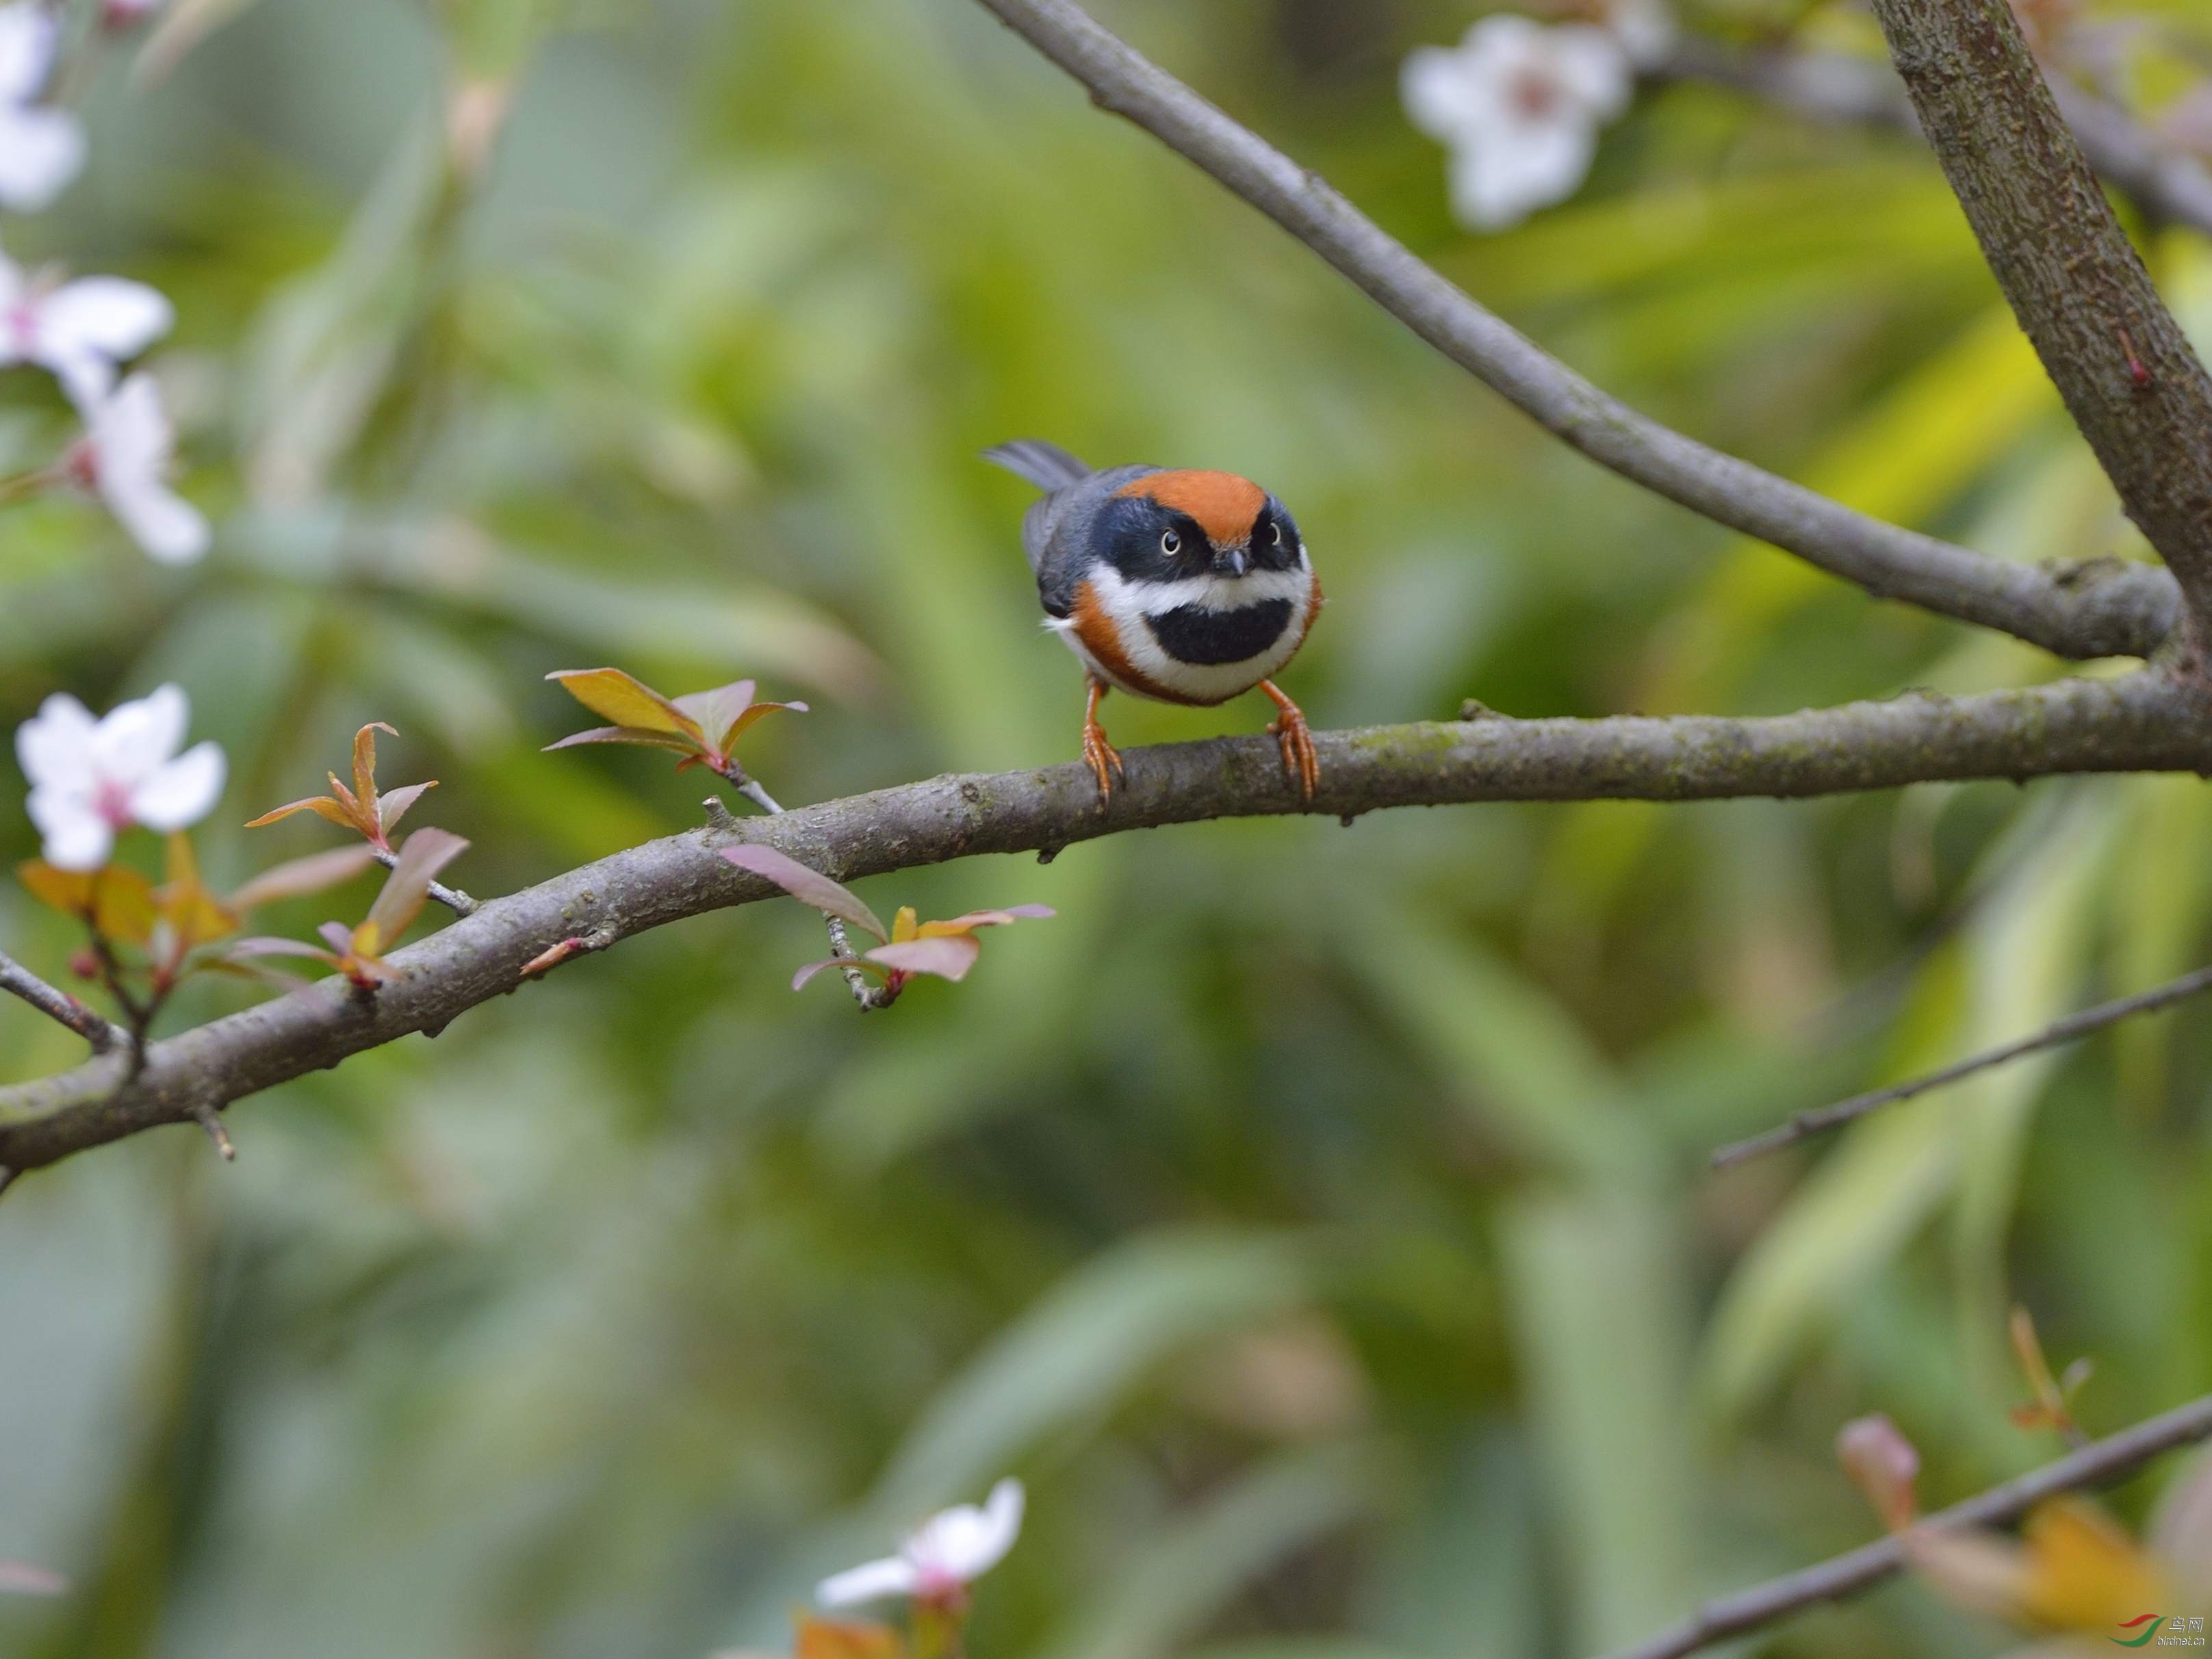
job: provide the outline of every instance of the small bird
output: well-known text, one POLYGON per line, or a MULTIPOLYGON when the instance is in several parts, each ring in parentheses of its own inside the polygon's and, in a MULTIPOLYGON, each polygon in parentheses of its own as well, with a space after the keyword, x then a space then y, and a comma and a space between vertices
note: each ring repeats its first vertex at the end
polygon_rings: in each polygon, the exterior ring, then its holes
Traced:
POLYGON ((1277 737, 1285 771, 1309 802, 1318 787, 1320 762, 1301 709, 1271 679, 1300 648, 1324 600, 1297 526, 1280 501, 1253 482, 1231 473, 1131 465, 1096 471, 1056 445, 1027 439, 991 448, 984 456, 1046 491, 1025 515, 1022 538, 1048 623, 1086 667, 1088 693, 1081 747, 1105 803, 1123 764, 1097 720, 1097 706, 1110 687, 1163 702, 1213 707, 1257 687, 1274 701, 1279 714, 1267 729, 1277 737))

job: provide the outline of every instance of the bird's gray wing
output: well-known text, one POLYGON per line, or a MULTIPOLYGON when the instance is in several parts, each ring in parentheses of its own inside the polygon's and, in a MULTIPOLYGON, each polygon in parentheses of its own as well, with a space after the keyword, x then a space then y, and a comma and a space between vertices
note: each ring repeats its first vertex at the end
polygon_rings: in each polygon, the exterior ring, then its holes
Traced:
POLYGON ((1071 613, 1085 557, 1091 523, 1117 491, 1136 478, 1159 470, 1151 465, 1126 465, 1089 474, 1082 480, 1045 495, 1031 505, 1023 524, 1024 548, 1036 578, 1041 602, 1049 615, 1061 618, 1071 613))

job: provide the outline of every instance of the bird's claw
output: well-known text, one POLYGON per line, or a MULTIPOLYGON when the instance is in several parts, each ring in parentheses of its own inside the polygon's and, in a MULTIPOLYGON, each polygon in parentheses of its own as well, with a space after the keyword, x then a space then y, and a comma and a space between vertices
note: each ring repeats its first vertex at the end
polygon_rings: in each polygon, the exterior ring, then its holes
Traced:
POLYGON ((1278 703, 1279 718, 1266 729, 1277 738, 1285 774, 1297 783, 1306 803, 1313 802, 1321 780, 1318 754, 1308 722, 1297 706, 1268 683, 1262 682, 1262 688, 1278 703))
POLYGON ((1103 729, 1095 721, 1088 721, 1085 726, 1082 743, 1083 757, 1091 768, 1097 781, 1102 808, 1110 799, 1115 778, 1126 779, 1124 765, 1119 752, 1109 740, 1103 729))

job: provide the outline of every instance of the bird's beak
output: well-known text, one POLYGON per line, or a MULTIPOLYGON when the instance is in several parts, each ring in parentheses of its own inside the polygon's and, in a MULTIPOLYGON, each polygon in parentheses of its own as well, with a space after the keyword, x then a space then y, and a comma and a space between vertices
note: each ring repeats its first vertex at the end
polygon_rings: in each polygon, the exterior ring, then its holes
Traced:
POLYGON ((1240 548, 1231 550, 1223 560, 1229 573, 1232 577, 1241 577, 1245 574, 1249 567, 1249 557, 1246 550, 1240 548))

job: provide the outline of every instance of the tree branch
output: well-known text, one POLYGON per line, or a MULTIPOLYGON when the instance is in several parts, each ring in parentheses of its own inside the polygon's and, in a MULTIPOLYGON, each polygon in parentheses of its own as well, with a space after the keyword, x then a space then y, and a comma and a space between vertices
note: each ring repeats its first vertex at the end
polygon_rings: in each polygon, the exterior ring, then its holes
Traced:
MULTIPOLYGON (((1703 717, 1437 722, 1316 734, 1323 780, 1311 811, 1345 818, 1383 807, 1478 801, 1810 796, 1923 781, 2139 769, 2212 770, 2212 706, 2193 684, 2148 669, 2112 679, 2081 678, 1954 700, 1923 695, 1765 719, 1703 717)), ((465 1010, 514 989, 548 953, 586 935, 593 950, 691 915, 776 896, 780 890, 711 855, 736 837, 711 829, 650 842, 480 908, 391 959, 404 977, 365 999, 321 988, 264 1004, 152 1046, 136 1077, 118 1055, 37 1082, 0 1089, 0 1166, 26 1170, 152 1127, 185 1120, 416 1031, 435 1033, 465 1010)), ((746 833, 842 881, 987 853, 1045 852, 1129 829, 1307 810, 1284 778, 1274 741, 1257 735, 1129 751, 1127 781, 1102 811, 1091 771, 1079 763, 994 775, 948 776, 745 822, 746 833)))
POLYGON ((2015 314, 2131 517, 2176 575, 2200 628, 2212 623, 2212 381, 2166 307, 2062 116, 2051 88, 2006 0, 1875 0, 1875 9, 1922 126, 2015 314))
POLYGON ((4 954, 0 954, 0 988, 18 997, 84 1039, 100 1054, 128 1042, 129 1034, 74 996, 54 987, 4 954))
MULTIPOLYGON (((1817 122, 1884 127, 1919 140, 1922 128, 1904 87, 1888 66, 1835 53, 1795 51, 1735 51, 1702 38, 1685 37, 1653 74, 1657 80, 1702 82, 1730 88, 1817 122)), ((2047 70, 2051 93, 2088 162, 2102 178, 2130 198, 2147 216, 2158 222, 2185 224, 2212 236, 2212 169, 2170 145, 2126 111, 2047 70)))
POLYGON ((1717 1170, 1794 1145, 1814 1134, 1855 1120, 1882 1108, 1954 1083, 1975 1073, 2041 1050, 2070 1042, 2133 1017, 2161 1009, 2212 990, 2212 968, 2203 968, 2159 987, 2069 1014, 2029 1036, 1980 1053, 1923 1075, 1816 1109, 1798 1112, 1771 1131, 1722 1146, 1711 1155, 1711 1164, 1717 1170))
MULTIPOLYGON (((1926 1518, 1920 1527, 1951 1530, 2008 1523, 2050 1497, 2123 1478, 2162 1452, 2212 1437, 2212 1395, 2207 1395, 2090 1445, 2046 1466, 1926 1518)), ((1710 1603, 1686 1624, 1643 1644, 1618 1652, 1610 1659, 1676 1659, 1766 1626, 1817 1604, 1856 1595, 1905 1566, 1904 1545, 1894 1534, 1804 1570, 1710 1603)))
POLYGON ((1348 200, 1126 45, 1069 0, 982 0, 979 2, 1089 89, 1095 101, 1157 137, 1305 244, 1401 322, 1556 435, 1597 463, 1717 522, 1768 542, 1875 594, 2009 633, 2063 656, 2147 655, 2170 629, 2178 611, 2171 581, 2148 567, 2104 564, 2062 574, 2014 564, 1881 521, 1671 430, 1605 393, 1487 311, 1361 214, 1348 200))

